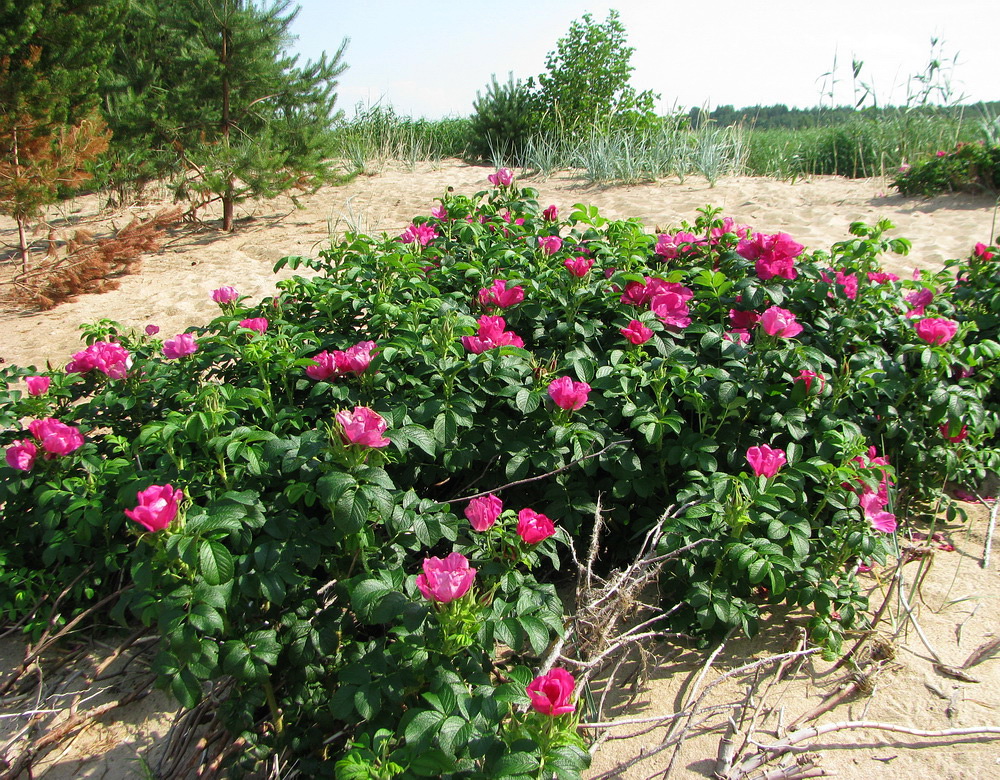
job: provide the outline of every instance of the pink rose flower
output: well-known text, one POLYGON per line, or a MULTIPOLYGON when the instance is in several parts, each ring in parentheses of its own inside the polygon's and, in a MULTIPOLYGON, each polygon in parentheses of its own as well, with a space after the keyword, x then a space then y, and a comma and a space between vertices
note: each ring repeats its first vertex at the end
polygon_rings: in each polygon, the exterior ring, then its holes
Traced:
POLYGON ((558 220, 558 210, 557 206, 553 204, 543 210, 542 215, 543 220, 549 222, 554 222, 558 220))
POLYGON ((544 254, 548 256, 551 256, 557 253, 560 249, 562 245, 562 239, 558 236, 540 236, 537 240, 539 250, 544 254))
POLYGON ((507 308, 523 301, 525 296, 522 286, 507 287, 508 281, 500 279, 496 279, 489 288, 480 288, 478 295, 479 303, 484 306, 495 306, 499 308, 507 308))
POLYGON ((453 552, 444 559, 433 557, 425 558, 422 567, 424 571, 416 576, 416 585, 424 598, 437 603, 447 603, 459 599, 469 591, 477 570, 470 567, 468 559, 460 553, 453 552))
POLYGON ((760 315, 760 326, 770 335, 782 338, 792 338, 803 331, 803 326, 797 322, 794 314, 787 310, 776 306, 771 306, 760 315))
POLYGON ((387 428, 387 423, 379 414, 367 407, 357 406, 352 412, 340 411, 334 417, 342 427, 344 438, 350 443, 364 447, 381 448, 390 444, 390 440, 381 436, 387 428))
POLYGON ((224 286, 212 291, 211 296, 213 301, 219 304, 230 304, 235 302, 240 297, 238 292, 233 286, 224 286))
POLYGON ((132 363, 131 354, 118 343, 98 341, 92 344, 82 351, 73 354, 71 362, 66 366, 67 373, 86 373, 92 370, 96 369, 111 378, 117 379, 125 376, 132 363))
POLYGON ((362 374, 369 366, 376 343, 372 341, 364 341, 356 344, 344 351, 336 354, 336 357, 340 372, 358 375, 362 374))
POLYGON ((517 533, 526 544, 536 544, 554 535, 555 529, 553 522, 543 514, 537 513, 529 508, 521 509, 518 515, 517 533))
POLYGON ((628 326, 619 329, 623 336, 631 343, 637 346, 647 342, 653 335, 653 331, 638 320, 632 319, 628 326))
POLYGON ((724 333, 723 338, 725 340, 733 343, 748 344, 750 340, 750 332, 745 329, 735 329, 724 333))
POLYGON ((868 272, 867 276, 870 282, 877 284, 883 284, 895 281, 899 281, 900 277, 898 275, 888 272, 868 272))
POLYGON ((269 324, 268 319, 262 317, 258 318, 252 318, 241 320, 239 326, 254 331, 259 334, 264 334, 268 328, 269 324))
POLYGON ((31 421, 28 426, 29 430, 41 444, 46 453, 53 455, 66 455, 81 447, 85 441, 76 427, 67 425, 53 418, 47 418, 31 421))
POLYGON ((461 340, 465 348, 470 352, 478 354, 488 350, 503 346, 523 347, 523 340, 513 332, 505 330, 506 324, 503 317, 484 315, 478 319, 479 328, 477 336, 463 336, 461 340))
POLYGON ((575 707, 570 701, 575 687, 575 680, 569 672, 560 668, 553 668, 547 674, 538 676, 526 687, 526 691, 531 701, 532 707, 538 712, 544 715, 555 716, 572 713, 575 707))
POLYGON ((33 467, 38 451, 36 445, 28 439, 14 440, 7 448, 5 455, 7 464, 12 468, 24 471, 30 471, 33 467))
POLYGON ((923 316, 926 306, 930 304, 934 298, 934 292, 927 288, 921 288, 905 296, 904 299, 911 305, 911 309, 905 314, 909 318, 923 316))
POLYGON ((977 242, 974 248, 974 253, 975 257, 982 261, 989 261, 994 257, 994 253, 990 251, 988 246, 981 242, 977 242))
POLYGON ((793 261, 803 252, 804 247, 793 240, 788 234, 780 233, 770 235, 758 233, 751 238, 742 239, 737 246, 736 252, 746 259, 754 261, 759 278, 763 280, 779 277, 794 280, 797 276, 793 261))
POLYGON ((954 337, 958 328, 958 322, 945 318, 925 318, 915 322, 915 329, 918 336, 927 343, 937 345, 946 343, 954 337))
POLYGON ((158 326, 151 324, 145 326, 144 331, 147 336, 154 336, 160 332, 160 328, 158 326))
POLYGON ((584 256, 580 256, 572 258, 568 258, 564 260, 564 267, 568 270, 570 274, 576 277, 581 278, 587 275, 594 264, 594 260, 584 256))
POLYGON ((771 478, 775 476, 780 469, 786 462, 786 455, 784 451, 772 448, 768 445, 764 444, 759 446, 755 446, 748 448, 746 455, 747 460, 756 475, 771 478))
POLYGON ((665 259, 675 259, 682 254, 689 254, 694 251, 696 243, 700 243, 701 239, 690 232, 679 232, 673 235, 667 234, 658 235, 658 240, 654 252, 665 259))
POLYGON ((426 246, 439 235, 432 225, 426 224, 419 224, 411 223, 398 238, 404 243, 417 243, 422 247, 426 246))
POLYGON ((502 186, 506 187, 511 185, 514 179, 514 175, 512 170, 503 166, 493 174, 488 175, 488 181, 495 186, 502 186))
POLYGON ((500 498, 492 494, 475 498, 468 503, 464 512, 473 529, 479 532, 485 531, 494 525, 503 510, 503 504, 500 498))
POLYGON ((825 378, 822 374, 806 369, 802 369, 797 377, 793 378, 793 382, 800 382, 805 383, 806 393, 810 392, 813 380, 818 380, 819 387, 818 392, 822 392, 825 386, 825 378))
POLYGON ((137 493, 137 506, 133 509, 125 511, 126 516, 143 526, 149 532, 158 532, 167 528, 177 515, 179 503, 183 497, 183 491, 179 489, 174 490, 170 484, 164 485, 152 485, 144 490, 137 493))
POLYGON ((755 311, 742 311, 734 309, 730 309, 728 314, 731 323, 734 329, 739 330, 751 330, 759 321, 761 315, 755 311))
POLYGON ((591 387, 585 382, 577 382, 566 376, 562 376, 551 382, 548 388, 548 394, 558 407, 564 409, 574 411, 579 409, 586 404, 591 387))
POLYGON ((194 353, 198 348, 196 341, 192 333, 183 333, 165 341, 162 348, 163 355, 168 359, 177 359, 194 353))
POLYGON ((668 329, 673 331, 682 330, 691 324, 687 299, 683 294, 676 291, 671 290, 654 294, 650 301, 650 309, 663 324, 668 329))
POLYGON ((431 216, 437 219, 442 220, 447 219, 447 211, 443 205, 434 207, 431 211, 431 216))
POLYGON ((943 438, 952 443, 958 443, 967 438, 968 433, 968 429, 967 425, 962 425, 961 430, 955 435, 949 435, 949 431, 950 429, 948 423, 944 423, 938 428, 943 438))
POLYGON ((311 378, 318 381, 325 380, 338 373, 338 368, 335 354, 328 352, 324 350, 311 358, 316 365, 306 367, 306 374, 311 378))
POLYGON ((29 376, 24 379, 30 396, 39 396, 45 394, 49 389, 51 382, 51 377, 47 376, 29 376))

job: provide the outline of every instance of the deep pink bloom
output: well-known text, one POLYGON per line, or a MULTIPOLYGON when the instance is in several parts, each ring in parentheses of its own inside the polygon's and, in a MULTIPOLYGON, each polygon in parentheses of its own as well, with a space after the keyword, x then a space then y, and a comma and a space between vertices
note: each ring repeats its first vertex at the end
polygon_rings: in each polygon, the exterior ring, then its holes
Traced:
POLYGON ((375 341, 364 341, 356 344, 344 351, 336 353, 336 359, 340 373, 360 375, 368 368, 376 345, 375 341))
POLYGON ((884 510, 879 510, 865 515, 874 529, 883 533, 893 533, 897 527, 897 520, 895 515, 884 510))
POLYGON ((658 235, 658 240, 654 252, 665 259, 675 259, 682 254, 688 254, 694 251, 696 243, 700 242, 699 238, 693 234, 688 232, 679 232, 673 235, 669 234, 658 235))
POLYGON ((496 279, 489 288, 480 288, 478 295, 479 303, 484 306, 496 306, 500 308, 506 308, 524 301, 524 292, 522 286, 507 287, 508 281, 500 279, 496 279))
POLYGON ((437 219, 442 220, 446 219, 447 215, 447 209, 442 205, 434 207, 431 211, 431 216, 437 219))
POLYGON ((562 239, 558 236, 540 236, 537 240, 539 250, 544 254, 548 256, 552 256, 559 251, 562 245, 562 239))
POLYGON ((587 275, 594 263, 594 259, 584 256, 571 257, 564 260, 564 265, 571 275, 581 278, 587 275))
POLYGON ((324 350, 311 358, 316 365, 306 367, 306 374, 311 378, 318 381, 325 380, 338 373, 338 366, 335 354, 324 350))
POLYGON ((5 456, 7 464, 12 468, 24 471, 30 471, 34 464, 38 451, 36 445, 28 439, 14 440, 7 448, 5 456))
POLYGON ((742 257, 755 262, 756 270, 760 279, 767 280, 777 276, 791 280, 797 279, 797 272, 794 267, 794 260, 803 252, 804 247, 793 240, 788 234, 780 233, 770 235, 758 233, 751 238, 745 238, 740 241, 736 250, 742 257))
POLYGON ((419 224, 411 223, 398 238, 404 243, 419 243, 420 246, 426 246, 439 235, 432 225, 426 224, 419 224))
POLYGON ((174 490, 170 484, 164 485, 152 485, 144 490, 137 493, 137 506, 133 509, 125 511, 126 516, 143 526, 150 532, 158 532, 167 528, 177 515, 179 503, 183 497, 183 491, 179 489, 174 490))
POLYGON ((268 328, 269 323, 267 319, 262 317, 258 318, 252 318, 241 320, 239 326, 257 332, 259 335, 265 333, 268 328))
POLYGON ((344 438, 349 442, 364 447, 381 448, 390 444, 390 440, 382 435, 388 427, 386 421, 377 413, 368 407, 358 406, 352 412, 340 411, 334 417, 342 427, 344 438))
POLYGON ((467 350, 476 354, 480 354, 485 351, 502 346, 508 346, 523 347, 523 340, 513 332, 505 330, 506 324, 503 317, 484 315, 478 319, 479 328, 477 336, 463 336, 461 340, 467 350))
POLYGON ((989 261, 994 257, 994 253, 990 252, 988 246, 981 242, 977 242, 974 248, 974 256, 983 261, 989 261))
POLYGON ((212 291, 211 296, 213 301, 219 304, 230 304, 235 302, 240 297, 238 292, 233 286, 224 286, 212 291))
POLYGON ((559 408, 576 411, 586 404, 591 387, 585 382, 577 382, 565 375, 552 381, 548 388, 548 394, 559 408))
POLYGON ((628 326, 620 329, 620 331, 625 338, 634 345, 640 345, 648 341, 653 336, 653 331, 638 320, 632 319, 628 326))
POLYGON ((756 475, 770 478, 775 476, 780 469, 786 462, 786 455, 784 451, 772 448, 768 445, 764 444, 759 446, 753 446, 747 449, 746 459, 756 475))
POLYGON ((923 315, 925 308, 934 300, 934 291, 924 287, 905 296, 904 299, 913 307, 908 311, 906 316, 910 318, 923 315))
POLYGON ((653 295, 650 302, 650 309, 663 324, 670 330, 679 330, 685 328, 691 324, 687 299, 676 291, 669 291, 653 295))
POLYGON ((797 322, 794 314, 787 310, 776 306, 771 306, 760 315, 760 326, 770 335, 782 338, 792 338, 803 331, 803 326, 797 322))
POLYGON ((895 281, 899 281, 900 277, 895 274, 888 272, 868 272, 867 276, 870 281, 877 284, 883 284, 895 281))
POLYGON ((958 328, 958 322, 945 318, 925 318, 915 322, 915 329, 919 337, 927 343, 937 345, 946 343, 954 337, 958 328))
POLYGON ((851 300, 856 300, 858 289, 858 279, 856 274, 846 274, 842 270, 836 272, 834 283, 842 287, 844 292, 845 297, 851 300))
POLYGON ((542 215, 543 220, 550 222, 555 222, 558 218, 558 210, 557 206, 553 204, 549 206, 543 210, 542 215))
POLYGON ((800 382, 805 383, 806 393, 810 393, 813 380, 818 380, 819 389, 818 392, 822 392, 826 382, 825 378, 822 374, 806 369, 802 369, 797 377, 794 378, 793 382, 800 382))
POLYGON ((751 234, 749 225, 737 224, 732 217, 725 217, 722 221, 722 225, 711 229, 710 234, 712 238, 712 244, 718 243, 718 239, 727 234, 734 234, 741 238, 746 238, 751 234))
POLYGON ((947 155, 947 153, 946 152, 942 150, 938 150, 936 153, 937 158, 938 157, 943 157, 947 155))
POLYGON ((83 445, 84 439, 77 428, 65 424, 53 418, 47 418, 31 421, 28 426, 29 430, 40 442, 44 450, 51 455, 64 455, 74 451, 83 445))
POLYGON ((635 281, 630 281, 626 283, 625 290, 620 298, 620 302, 638 306, 642 306, 648 303, 651 297, 651 293, 648 289, 646 284, 635 281))
POLYGON ((750 340, 750 331, 743 329, 735 329, 730 331, 725 332, 723 336, 724 340, 736 343, 747 344, 750 340))
POLYGON ((526 544, 535 544, 555 535, 555 528, 553 522, 543 514, 537 513, 529 508, 521 509, 518 515, 517 533, 526 544))
POLYGON ((488 175, 488 181, 495 186, 509 186, 513 183, 514 177, 513 171, 507 167, 502 167, 495 172, 497 173, 488 175))
POLYGON ((71 362, 66 366, 67 373, 87 373, 95 368, 110 377, 116 379, 124 377, 132 363, 131 354, 118 343, 100 341, 90 345, 84 350, 73 354, 71 362))
POLYGON ((154 336, 159 333, 160 329, 157 325, 150 324, 145 327, 144 331, 147 336, 154 336))
POLYGON ((575 686, 575 680, 569 672, 560 668, 553 668, 547 674, 538 676, 526 687, 526 691, 531 701, 532 707, 538 712, 544 715, 555 716, 572 713, 576 707, 570 702, 575 686))
POLYGON ((169 359, 177 359, 194 353, 198 348, 196 341, 192 333, 183 333, 165 341, 162 348, 163 355, 169 359))
POLYGON ((938 427, 943 438, 952 443, 958 443, 967 438, 968 432, 967 425, 962 425, 961 430, 953 436, 949 435, 950 428, 947 422, 938 427))
POLYGON ((45 394, 49 389, 51 382, 51 377, 47 376, 29 376, 24 378, 30 396, 39 396, 45 394))
POLYGON ((477 570, 470 567, 468 559, 460 553, 454 552, 442 559, 435 557, 424 558, 422 567, 424 571, 416 576, 416 584, 423 597, 436 603, 447 603, 459 599, 469 591, 477 570))
POLYGON ((730 309, 728 314, 731 323, 734 329, 739 330, 751 330, 759 321, 761 315, 755 311, 742 311, 734 309, 730 309))
POLYGON ((494 525, 503 510, 503 504, 500 498, 492 494, 478 497, 471 499, 465 509, 464 513, 474 530, 481 532, 485 531, 494 525))

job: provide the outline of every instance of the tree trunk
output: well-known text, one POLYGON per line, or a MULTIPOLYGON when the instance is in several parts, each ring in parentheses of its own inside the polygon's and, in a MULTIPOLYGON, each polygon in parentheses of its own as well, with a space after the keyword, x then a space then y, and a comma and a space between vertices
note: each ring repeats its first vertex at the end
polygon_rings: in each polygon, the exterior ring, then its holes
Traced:
MULTIPOLYGON (((231 87, 229 76, 230 54, 230 32, 229 28, 224 28, 222 38, 222 53, 220 58, 222 67, 222 100, 221 133, 224 146, 229 147, 231 122, 230 111, 231 87)), ((231 169, 227 174, 225 190, 223 194, 223 230, 230 233, 234 230, 233 222, 234 200, 234 183, 231 169)))
MULTIPOLYGON (((15 218, 18 226, 19 248, 22 266, 22 274, 26 274, 28 270, 29 250, 26 235, 26 226, 27 218, 22 214, 17 214, 15 218)), ((13 142, 13 163, 15 180, 20 177, 19 153, 17 130, 16 124, 12 130, 13 142)))

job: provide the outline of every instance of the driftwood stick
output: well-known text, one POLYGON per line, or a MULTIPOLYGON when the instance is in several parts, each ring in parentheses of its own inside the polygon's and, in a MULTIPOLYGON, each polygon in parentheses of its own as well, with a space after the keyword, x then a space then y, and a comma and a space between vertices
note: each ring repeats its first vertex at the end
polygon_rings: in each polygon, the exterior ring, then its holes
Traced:
MULTIPOLYGON (((1000 497, 993 499, 993 505, 990 512, 990 517, 985 540, 983 558, 981 564, 981 568, 986 569, 989 567, 991 554, 992 540, 996 526, 998 514, 1000 511, 1000 497)), ((980 498, 980 500, 983 504, 988 507, 989 503, 980 498)))

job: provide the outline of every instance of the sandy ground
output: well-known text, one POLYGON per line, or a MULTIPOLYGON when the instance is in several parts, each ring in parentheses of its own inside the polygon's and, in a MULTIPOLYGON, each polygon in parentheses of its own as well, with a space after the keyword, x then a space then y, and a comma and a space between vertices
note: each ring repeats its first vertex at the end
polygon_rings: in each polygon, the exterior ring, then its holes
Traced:
MULTIPOLYGON (((62 367, 81 346, 79 324, 106 317, 136 329, 155 323, 168 335, 205 322, 218 312, 208 292, 228 283, 257 300, 273 292, 273 262, 288 254, 315 254, 335 233, 350 229, 398 234, 415 215, 428 213, 449 186, 466 195, 486 188, 488 169, 450 161, 411 169, 387 166, 377 174, 300 199, 300 210, 285 198, 244 206, 236 233, 222 236, 210 221, 203 229, 181 231, 158 253, 145 258, 140 273, 121 278, 118 289, 99 295, 85 295, 45 313, 0 309, 0 358, 11 364, 62 367)), ((790 183, 756 178, 725 178, 712 187, 698 178, 621 187, 588 186, 569 174, 524 183, 537 189, 541 205, 557 204, 564 215, 577 202, 597 205, 607 218, 639 217, 650 229, 675 227, 705 205, 722 206, 726 215, 766 232, 786 231, 810 249, 825 249, 848 237, 849 223, 887 218, 897 226, 890 234, 910 238, 915 246, 909 256, 886 258, 886 268, 904 276, 916 268, 938 268, 948 258, 966 256, 977 241, 988 242, 997 229, 993 199, 961 195, 922 200, 890 195, 885 181, 818 177, 790 183)), ((818 723, 865 719, 929 730, 1000 725, 1000 660, 986 660, 967 671, 978 682, 959 681, 936 670, 930 653, 894 603, 881 624, 891 658, 874 664, 873 692, 820 717, 818 723)), ((969 523, 945 530, 956 551, 933 550, 929 572, 914 604, 921 629, 945 665, 960 666, 975 649, 1000 633, 1000 588, 996 558, 987 570, 980 567, 988 511, 974 506, 969 523)), ((873 730, 836 731, 801 744, 820 756, 821 766, 844 777, 897 780, 1000 777, 999 737, 943 741, 873 730)), ((56 748, 34 774, 35 778, 142 777, 140 756, 159 742, 169 717, 170 701, 156 694, 85 729, 72 743, 56 748)), ((753 701, 759 708, 753 739, 769 744, 780 741, 775 731, 780 719, 786 727, 844 682, 846 673, 813 657, 773 687, 762 677, 753 701)), ((689 694, 707 655, 661 647, 647 661, 648 680, 628 706, 612 712, 618 718, 654 717, 674 713, 689 694)), ((627 738, 606 740, 598 750, 590 777, 644 778, 663 775, 671 751, 652 754, 665 736, 662 728, 627 738), (641 753, 650 756, 628 769, 622 765, 641 753)), ((705 676, 701 688, 751 660, 795 648, 804 615, 774 615, 756 640, 731 640, 705 676)), ((61 234, 79 226, 100 230, 158 210, 155 201, 104 214, 95 196, 67 202, 51 212, 48 222, 61 234)), ((721 734, 694 728, 675 761, 670 778, 711 777, 721 734)), ((710 704, 742 702, 752 678, 741 675, 712 687, 710 704)), ((8 715, 25 710, 24 702, 0 703, 0 748, 18 720, 8 715)), ((23 650, 8 640, 0 644, 0 669, 7 669, 23 650)), ((0 217, 0 253, 17 242, 12 221, 0 217)), ((881 603, 886 572, 872 574, 873 604, 881 603)), ((0 256, 0 281, 9 277, 13 267, 0 256)), ((640 725, 612 728, 613 735, 635 734, 640 725)), ((914 562, 903 569, 910 583, 921 564, 914 562)))

